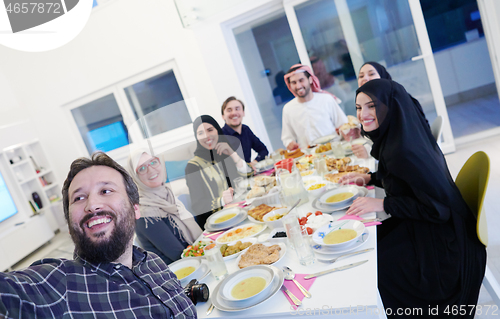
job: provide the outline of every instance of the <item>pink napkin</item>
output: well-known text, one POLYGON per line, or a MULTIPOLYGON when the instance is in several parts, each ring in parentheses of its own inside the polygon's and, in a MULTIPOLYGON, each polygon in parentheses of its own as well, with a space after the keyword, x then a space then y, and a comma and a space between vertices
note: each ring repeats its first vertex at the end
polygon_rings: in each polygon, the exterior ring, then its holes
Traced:
POLYGON ((272 168, 268 170, 260 173, 256 176, 260 175, 264 175, 268 176, 272 174, 275 170, 276 169, 272 168))
POLYGON ((212 235, 210 235, 210 232, 204 232, 203 235, 204 236, 207 238, 208 238, 214 241, 225 232, 223 230, 222 232, 212 235))
MULTIPOLYGON (((294 295, 301 301, 304 299, 304 296, 300 290, 295 284, 292 280, 285 280, 284 282, 284 286, 294 295)), ((305 289, 309 291, 310 288, 316 279, 317 278, 312 278, 308 280, 303 279, 307 275, 305 274, 296 274, 295 278, 305 289)), ((298 308, 291 300, 289 296, 284 292, 282 291, 285 296, 292 306, 296 309, 298 308)))
MULTIPOLYGON (((361 220, 365 219, 359 216, 351 215, 344 215, 344 216, 338 219, 339 220, 345 220, 349 219, 354 220, 361 220)), ((370 222, 364 223, 365 227, 374 226, 374 225, 378 225, 382 224, 382 223, 378 221, 373 221, 375 222, 370 222)))
POLYGON ((371 190, 375 188, 374 186, 365 186, 366 189, 371 190))
POLYGON ((243 208, 245 207, 246 201, 240 201, 242 202, 231 203, 224 206, 224 208, 229 208, 239 206, 237 207, 243 208))

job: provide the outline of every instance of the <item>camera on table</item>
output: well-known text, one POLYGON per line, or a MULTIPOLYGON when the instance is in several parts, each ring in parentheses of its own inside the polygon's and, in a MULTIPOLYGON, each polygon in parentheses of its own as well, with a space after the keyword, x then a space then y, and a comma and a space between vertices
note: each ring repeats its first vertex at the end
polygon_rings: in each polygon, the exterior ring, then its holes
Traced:
POLYGON ((187 285, 184 289, 184 293, 190 298, 194 305, 195 305, 200 301, 206 302, 209 298, 209 289, 207 285, 203 283, 198 283, 197 279, 192 279, 187 285))

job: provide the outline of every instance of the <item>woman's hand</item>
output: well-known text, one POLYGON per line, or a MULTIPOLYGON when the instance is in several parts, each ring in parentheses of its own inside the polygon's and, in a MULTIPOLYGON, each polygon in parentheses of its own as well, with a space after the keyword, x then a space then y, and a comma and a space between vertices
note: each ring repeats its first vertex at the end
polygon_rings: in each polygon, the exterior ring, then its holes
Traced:
POLYGON ((234 189, 231 187, 224 191, 223 190, 222 196, 223 200, 226 205, 232 202, 233 200, 234 189))
POLYGON ((369 174, 365 174, 352 172, 345 175, 340 178, 338 183, 342 185, 344 185, 354 183, 359 186, 363 186, 369 183, 371 179, 371 177, 369 174))
POLYGON ((228 143, 224 142, 220 143, 218 143, 214 148, 215 151, 216 149, 217 154, 220 155, 224 154, 231 157, 232 153, 235 153, 233 149, 230 147, 228 143))
POLYGON ((365 159, 369 157, 366 148, 362 145, 357 144, 353 144, 352 147, 353 154, 358 158, 362 158, 365 159))
POLYGON ((346 213, 348 215, 353 215, 358 216, 369 213, 374 212, 379 212, 384 211, 383 203, 385 199, 380 199, 368 197, 359 197, 354 200, 352 204, 346 213))

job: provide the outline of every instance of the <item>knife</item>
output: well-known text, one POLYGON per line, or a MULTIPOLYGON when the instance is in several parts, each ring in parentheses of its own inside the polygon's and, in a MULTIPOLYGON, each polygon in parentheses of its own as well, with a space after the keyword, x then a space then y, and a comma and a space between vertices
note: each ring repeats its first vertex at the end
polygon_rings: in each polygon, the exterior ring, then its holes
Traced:
POLYGON ((359 262, 343 266, 320 272, 308 275, 305 276, 304 279, 309 279, 323 275, 334 272, 349 269, 358 266, 367 262, 368 262, 368 260, 364 260, 364 261, 359 262))
POLYGON ((214 304, 212 302, 206 313, 207 316, 211 314, 211 313, 214 308, 214 304))

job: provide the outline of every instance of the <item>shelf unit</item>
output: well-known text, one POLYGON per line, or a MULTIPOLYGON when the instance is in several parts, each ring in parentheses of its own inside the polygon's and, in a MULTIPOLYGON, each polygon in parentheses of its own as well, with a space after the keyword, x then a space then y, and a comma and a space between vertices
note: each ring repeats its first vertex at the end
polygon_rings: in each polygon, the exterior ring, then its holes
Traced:
POLYGON ((66 225, 62 205, 62 201, 61 188, 47 158, 40 142, 37 139, 29 142, 13 145, 3 149, 2 154, 7 165, 22 194, 22 197, 30 208, 30 201, 36 211, 32 214, 44 214, 52 230, 56 231, 66 225), (38 207, 33 198, 34 193, 38 193, 42 206, 38 207))

